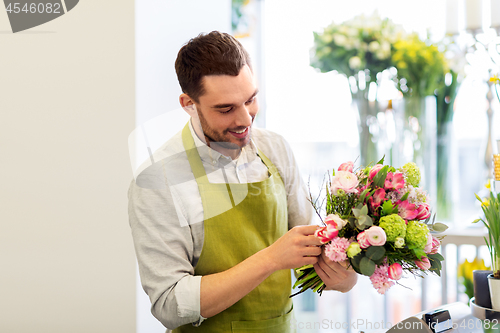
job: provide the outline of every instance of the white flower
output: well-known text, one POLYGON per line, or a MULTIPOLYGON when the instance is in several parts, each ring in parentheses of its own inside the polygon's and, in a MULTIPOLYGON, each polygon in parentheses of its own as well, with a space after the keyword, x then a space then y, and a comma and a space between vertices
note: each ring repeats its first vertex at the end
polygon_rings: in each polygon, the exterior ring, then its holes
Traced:
POLYGON ((379 49, 380 45, 377 41, 373 41, 371 42, 370 42, 368 46, 368 50, 373 53, 377 51, 379 49))
POLYGON ((334 34, 333 37, 333 39, 336 45, 340 46, 344 46, 347 41, 347 39, 345 35, 339 34, 334 34))
POLYGON ((349 59, 349 67, 352 69, 359 69, 361 65, 361 60, 358 56, 354 56, 349 59))

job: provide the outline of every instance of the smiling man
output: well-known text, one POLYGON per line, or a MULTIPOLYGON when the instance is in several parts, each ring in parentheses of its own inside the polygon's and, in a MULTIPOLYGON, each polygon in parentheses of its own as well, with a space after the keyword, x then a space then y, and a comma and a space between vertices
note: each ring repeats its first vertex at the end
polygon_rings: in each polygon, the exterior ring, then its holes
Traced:
POLYGON ((313 235, 317 226, 310 225, 312 214, 307 191, 289 146, 281 136, 263 129, 251 128, 258 111, 258 91, 248 54, 237 40, 227 34, 214 31, 191 39, 179 52, 175 66, 182 92, 179 101, 191 118, 187 125, 163 147, 159 155, 167 156, 148 169, 131 184, 129 191, 129 214, 142 284, 152 303, 152 314, 173 332, 295 332, 292 324, 291 269, 307 264, 312 264, 329 289, 346 292, 356 284, 357 275, 343 265, 331 261, 322 254, 319 239, 313 235), (141 179, 151 179, 165 186, 145 186, 141 179))

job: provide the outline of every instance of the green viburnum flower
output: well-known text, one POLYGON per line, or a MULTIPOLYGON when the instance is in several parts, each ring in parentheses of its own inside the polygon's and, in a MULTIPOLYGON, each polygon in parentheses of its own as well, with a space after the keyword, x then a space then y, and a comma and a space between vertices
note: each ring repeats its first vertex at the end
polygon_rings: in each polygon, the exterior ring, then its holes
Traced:
POLYGON ((394 242, 399 237, 404 238, 406 234, 406 224, 403 218, 396 214, 390 214, 392 215, 385 216, 380 219, 379 226, 384 229, 387 236, 387 241, 394 242))
POLYGON ((361 250, 360 246, 358 242, 353 242, 348 246, 347 250, 347 254, 349 258, 353 258, 354 257, 361 252, 361 250))
POLYGON ((427 236, 429 232, 427 225, 418 221, 409 221, 407 227, 405 240, 408 245, 412 245, 422 249, 424 248, 427 242, 427 236))
POLYGON ((421 175, 420 170, 417 165, 413 162, 408 162, 401 168, 404 172, 407 184, 410 185, 417 187, 419 184, 421 180, 421 175))
POLYGON ((405 244, 405 239, 402 237, 397 237, 394 243, 396 248, 403 248, 405 244))

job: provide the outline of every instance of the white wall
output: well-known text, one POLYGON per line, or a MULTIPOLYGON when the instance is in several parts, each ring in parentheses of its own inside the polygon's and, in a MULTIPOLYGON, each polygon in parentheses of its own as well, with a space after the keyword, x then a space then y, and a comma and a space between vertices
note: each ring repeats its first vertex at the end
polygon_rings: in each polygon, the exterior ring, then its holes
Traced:
POLYGON ((127 213, 127 189, 132 176, 128 159, 127 136, 135 127, 134 54, 134 0, 84 0, 62 17, 24 32, 12 34, 5 10, 0 6, 0 296, 0 332, 101 333, 116 332, 135 333, 135 260, 127 213))
MULTIPOLYGON (((136 120, 138 126, 148 120, 171 111, 172 119, 176 113, 172 111, 180 108, 178 98, 181 92, 175 72, 174 65, 178 50, 190 39, 202 32, 208 32, 215 30, 230 32, 231 26, 231 0, 172 0, 168 1, 146 0, 136 0, 136 120)), ((163 333, 166 329, 150 314, 150 302, 138 281, 137 290, 137 333, 163 333)))

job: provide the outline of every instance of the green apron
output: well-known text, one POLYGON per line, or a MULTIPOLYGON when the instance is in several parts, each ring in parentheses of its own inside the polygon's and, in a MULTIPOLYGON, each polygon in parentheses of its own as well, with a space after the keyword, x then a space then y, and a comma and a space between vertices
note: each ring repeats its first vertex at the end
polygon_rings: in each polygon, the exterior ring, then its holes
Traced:
MULTIPOLYGON (((183 142, 191 168, 196 179, 201 197, 204 211, 204 241, 202 251, 195 269, 195 275, 208 275, 227 270, 264 248, 269 246, 288 231, 286 194, 283 182, 276 167, 259 149, 258 154, 268 169, 269 177, 264 181, 246 184, 209 183, 202 161, 196 148, 188 125, 186 125, 182 134, 183 142), (221 211, 220 207, 230 207, 221 211)), ((188 324, 175 329, 174 333, 199 332, 216 333, 220 332, 289 333, 295 331, 292 326, 292 301, 289 297, 291 289, 291 270, 281 270, 275 272, 248 294, 229 308, 214 316, 207 319, 198 327, 188 324)))

